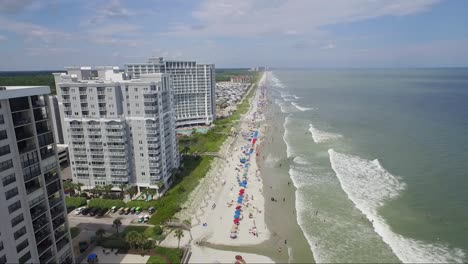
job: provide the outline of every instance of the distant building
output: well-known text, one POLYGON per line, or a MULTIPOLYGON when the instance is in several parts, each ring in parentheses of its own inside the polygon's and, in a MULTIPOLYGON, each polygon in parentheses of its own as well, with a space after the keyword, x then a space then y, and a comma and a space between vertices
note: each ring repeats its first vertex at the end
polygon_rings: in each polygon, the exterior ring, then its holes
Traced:
POLYGON ((68 145, 64 144, 57 144, 57 152, 59 163, 61 168, 68 167, 69 165, 69 160, 68 145))
POLYGON ((59 144, 64 144, 64 139, 63 135, 62 126, 60 115, 60 111, 58 105, 58 101, 57 96, 49 96, 50 100, 50 104, 51 112, 50 112, 54 135, 57 141, 56 143, 59 144))
POLYGON ((100 185, 113 184, 117 190, 119 184, 136 185, 139 189, 144 188, 157 189, 160 193, 166 190, 172 182, 171 171, 179 166, 179 156, 177 146, 175 128, 174 94, 171 88, 171 81, 168 75, 159 73, 142 75, 137 78, 130 80, 116 67, 99 67, 94 70, 88 67, 67 68, 68 74, 54 73, 62 122, 64 126, 64 137, 69 149, 73 181, 84 184, 84 190, 100 185))
POLYGON ((230 82, 233 83, 251 83, 252 81, 252 80, 251 76, 245 75, 240 75, 236 76, 233 76, 230 78, 230 82))
POLYGON ((35 86, 33 87, 0 87, 0 176, 2 183, 0 187, 0 213, 2 217, 0 228, 0 263, 74 263, 66 208, 62 186, 55 142, 51 123, 49 94, 51 89, 46 86, 35 86))
POLYGON ((215 68, 214 64, 200 64, 194 61, 172 61, 161 58, 149 58, 147 63, 131 63, 125 64, 126 72, 133 78, 139 78, 142 74, 153 73, 169 73, 172 81, 174 92, 175 108, 176 114, 177 126, 208 125, 215 121, 216 115, 215 78, 215 68))

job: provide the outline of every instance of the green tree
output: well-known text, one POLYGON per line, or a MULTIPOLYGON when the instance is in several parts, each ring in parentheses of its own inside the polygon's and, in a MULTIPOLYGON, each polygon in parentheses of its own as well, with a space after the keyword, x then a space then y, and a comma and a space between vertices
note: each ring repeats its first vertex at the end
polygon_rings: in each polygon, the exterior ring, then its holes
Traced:
POLYGON ((178 229, 174 231, 176 232, 175 233, 174 235, 178 240, 178 249, 180 246, 180 241, 183 236, 184 238, 184 234, 182 229, 178 229))
POLYGON ((113 223, 113 227, 115 227, 117 235, 118 233, 119 235, 119 228, 122 224, 121 220, 119 219, 121 218, 118 218, 114 220, 113 223))
POLYGON ((131 246, 129 247, 133 249, 137 247, 140 237, 140 233, 139 233, 136 231, 129 231, 125 236, 125 241, 131 246))
POLYGON ((97 237, 101 240, 102 240, 103 236, 106 232, 104 229, 100 228, 101 229, 98 229, 95 233, 97 237))
POLYGON ((163 230, 160 225, 155 225, 153 228, 153 233, 158 236, 162 235, 163 231, 163 230))
POLYGON ((182 153, 185 155, 187 155, 189 153, 190 149, 188 146, 185 146, 183 149, 182 153))
POLYGON ((103 186, 103 190, 107 197, 108 195, 109 197, 111 190, 112 192, 112 188, 115 187, 111 184, 107 185, 105 185, 103 186))
POLYGON ((127 190, 127 184, 123 183, 121 185, 120 183, 118 187, 119 187, 121 191, 121 195, 123 198, 126 188, 127 190))
POLYGON ((75 188, 76 184, 70 181, 66 181, 63 183, 63 187, 65 191, 66 190, 72 194, 75 194, 75 188))
POLYGON ((82 187, 85 185, 82 183, 76 183, 74 187, 75 187, 75 188, 79 193, 80 195, 82 192, 82 187))
POLYGON ((147 192, 147 194, 152 196, 154 199, 154 197, 157 193, 158 192, 154 189, 148 189, 147 192))
POLYGON ((137 187, 135 186, 130 186, 127 190, 127 194, 129 194, 131 198, 138 193, 137 187))

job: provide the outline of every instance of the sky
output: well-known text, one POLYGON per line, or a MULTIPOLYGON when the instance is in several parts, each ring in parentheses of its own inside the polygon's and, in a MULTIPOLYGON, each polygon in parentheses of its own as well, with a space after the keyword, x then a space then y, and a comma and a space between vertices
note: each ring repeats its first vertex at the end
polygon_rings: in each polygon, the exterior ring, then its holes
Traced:
POLYGON ((68 66, 122 65, 131 62, 145 62, 148 56, 158 56, 178 60, 195 60, 206 63, 214 63, 218 67, 249 67, 256 66, 313 68, 426 67, 468 67, 468 0, 462 0, 196 0, 20 0, 0 0, 0 71, 17 70, 58 70, 68 66))

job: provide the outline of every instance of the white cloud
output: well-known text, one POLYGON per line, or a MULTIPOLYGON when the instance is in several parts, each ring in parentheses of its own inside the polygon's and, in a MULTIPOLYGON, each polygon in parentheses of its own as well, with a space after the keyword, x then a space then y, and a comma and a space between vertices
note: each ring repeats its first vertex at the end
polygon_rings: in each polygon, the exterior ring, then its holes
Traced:
POLYGON ((323 46, 320 48, 326 50, 330 49, 334 49, 336 47, 335 44, 331 43, 328 44, 323 46))
POLYGON ((304 0, 286 1, 260 0, 256 1, 246 0, 205 0, 193 13, 193 17, 199 26, 195 28, 191 25, 179 24, 172 28, 171 33, 179 33, 186 34, 190 33, 199 34, 233 36, 251 36, 261 34, 303 34, 307 35, 320 33, 322 26, 350 22, 384 16, 402 16, 424 11, 440 1, 438 0, 388 0, 384 1, 366 0, 304 0))
POLYGON ((57 30, 52 29, 42 26, 34 24, 22 22, 15 21, 3 18, 0 17, 0 30, 11 32, 24 36, 28 41, 35 41, 40 40, 45 43, 50 43, 59 40, 70 39, 70 34, 57 30))

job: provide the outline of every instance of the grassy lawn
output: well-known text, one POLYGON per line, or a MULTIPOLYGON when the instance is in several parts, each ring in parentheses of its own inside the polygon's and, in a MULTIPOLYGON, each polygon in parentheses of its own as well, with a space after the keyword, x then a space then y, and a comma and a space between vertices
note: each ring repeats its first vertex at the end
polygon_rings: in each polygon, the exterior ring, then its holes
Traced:
POLYGON ((181 249, 176 248, 172 248, 156 247, 155 250, 156 253, 167 256, 169 259, 171 263, 180 263, 183 254, 183 250, 181 249))
POLYGON ((166 264, 166 260, 163 257, 159 256, 150 256, 150 257, 146 263, 149 264, 166 264))
POLYGON ((74 238, 80 234, 81 230, 77 227, 73 227, 71 228, 70 229, 71 237, 74 238))
POLYGON ((153 237, 154 235, 152 229, 152 227, 144 226, 139 226, 129 225, 120 233, 121 237, 125 237, 126 234, 132 231, 135 231, 139 233, 143 233, 148 237, 153 237))

